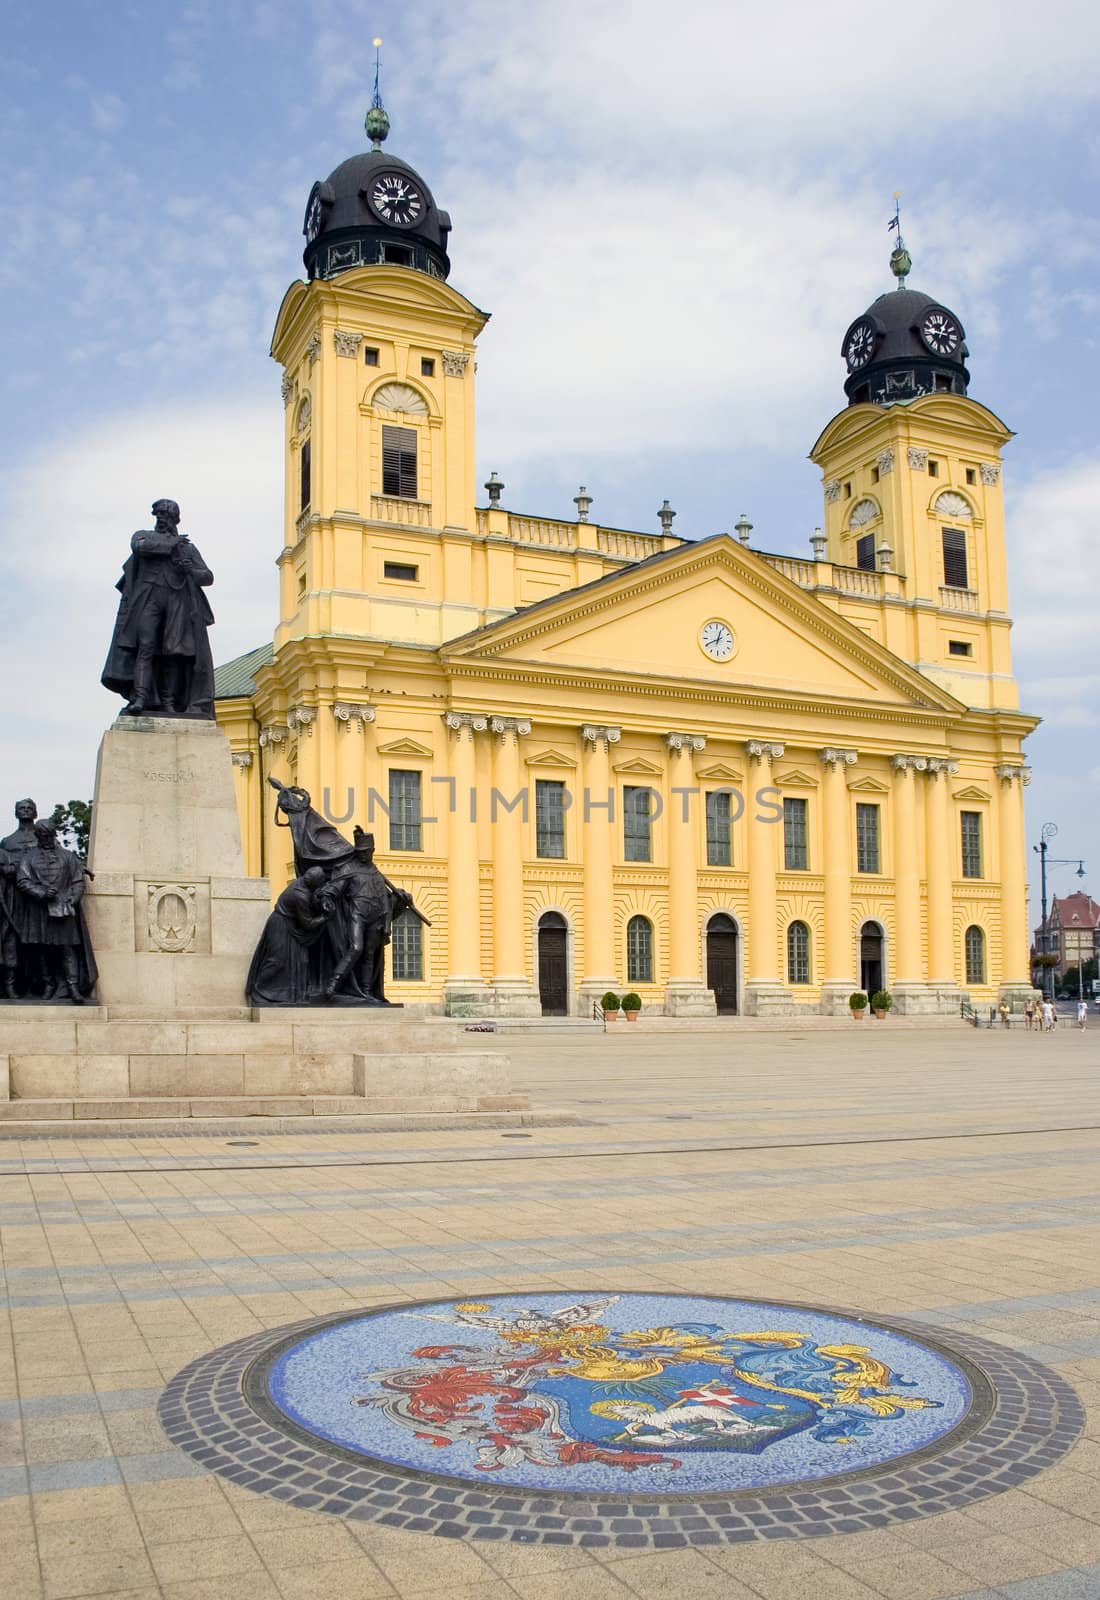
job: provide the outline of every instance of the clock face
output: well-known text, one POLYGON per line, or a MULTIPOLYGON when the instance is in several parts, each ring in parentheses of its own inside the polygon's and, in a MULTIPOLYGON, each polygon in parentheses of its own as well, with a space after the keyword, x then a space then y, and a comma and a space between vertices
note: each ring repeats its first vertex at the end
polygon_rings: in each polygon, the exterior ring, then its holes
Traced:
POLYGON ((926 346, 935 354, 946 357, 952 355, 960 345, 962 334, 960 327, 948 313, 939 309, 930 309, 924 316, 920 324, 921 337, 926 346))
POLYGON ((727 624, 719 620, 710 620, 704 624, 700 631, 700 646, 711 659, 720 662, 730 659, 734 651, 734 635, 727 624))
POLYGON ((870 359, 873 353, 877 337, 876 329, 869 320, 861 320, 852 329, 847 338, 843 353, 849 370, 853 371, 865 365, 870 359))
POLYGON ((423 218, 425 210, 424 196, 414 182, 400 173, 385 173, 374 179, 370 186, 367 197, 371 207, 382 220, 393 225, 405 228, 413 227, 423 218))
POLYGON ((317 238, 322 228, 323 216, 323 208, 319 194, 314 193, 308 202, 304 228, 304 232, 308 242, 312 244, 317 238))

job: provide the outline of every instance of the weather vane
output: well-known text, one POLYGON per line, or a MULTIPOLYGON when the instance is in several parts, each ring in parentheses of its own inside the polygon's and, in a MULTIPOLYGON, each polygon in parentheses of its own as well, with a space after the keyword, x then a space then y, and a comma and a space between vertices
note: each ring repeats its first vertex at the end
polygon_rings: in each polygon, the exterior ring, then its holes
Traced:
POLYGON ((895 213, 888 223, 888 230, 896 233, 895 245, 890 258, 890 267, 898 281, 898 288, 905 288, 906 279, 911 270, 912 262, 902 236, 900 222, 900 192, 895 191, 893 197, 895 201, 895 213))
POLYGON ((374 84, 372 99, 366 116, 364 125, 371 142, 372 150, 379 151, 390 129, 390 123, 382 101, 380 89, 380 51, 383 40, 377 36, 372 42, 376 52, 374 84))

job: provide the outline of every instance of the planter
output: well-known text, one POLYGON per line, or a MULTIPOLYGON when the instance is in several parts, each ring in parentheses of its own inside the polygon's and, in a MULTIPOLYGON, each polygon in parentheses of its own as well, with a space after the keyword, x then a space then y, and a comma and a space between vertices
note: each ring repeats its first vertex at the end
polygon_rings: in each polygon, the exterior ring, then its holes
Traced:
POLYGON ((617 1020, 619 1016, 619 1010, 603 1010, 603 1018, 605 1023, 617 1020))
POLYGON ((632 1023, 636 1023, 640 1014, 640 1012, 636 1010, 627 1010, 624 1014, 628 1022, 632 1023))
POLYGON ((881 1020, 887 1018, 888 1012, 884 1009, 876 1009, 874 1013, 876 1019, 881 1020))
POLYGON ((862 1020, 865 1014, 865 1009, 851 1009, 850 1014, 853 1021, 857 1021, 862 1020))

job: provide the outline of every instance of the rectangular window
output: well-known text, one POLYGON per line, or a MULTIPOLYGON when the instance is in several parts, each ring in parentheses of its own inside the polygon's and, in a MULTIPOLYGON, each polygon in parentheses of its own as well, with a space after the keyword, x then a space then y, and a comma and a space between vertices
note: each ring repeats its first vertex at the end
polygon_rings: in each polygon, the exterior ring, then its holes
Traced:
POLYGON ((553 780, 536 780, 535 798, 536 854, 539 858, 565 859, 565 782, 553 780))
POLYGON ((421 375, 425 377, 433 377, 435 373, 435 361, 431 358, 421 358, 420 367, 421 375))
POLYGON ((876 570, 875 537, 873 533, 861 537, 856 542, 856 564, 859 569, 872 571, 876 570))
POLYGON ((413 249, 409 246, 399 245, 387 242, 382 244, 380 248, 380 259, 385 263, 412 267, 414 263, 413 249))
POLYGON ((394 850, 418 850, 422 849, 421 836, 421 774, 417 771, 391 769, 389 776, 389 849, 394 850))
POLYGON ((408 498, 417 498, 417 435, 415 429, 387 425, 383 425, 382 430, 382 494, 408 498))
POLYGON ((852 497, 852 486, 850 481, 846 481, 843 486, 843 492, 845 500, 852 497))
POLYGON ((968 486, 974 486, 977 482, 977 474, 976 469, 969 467, 965 469, 965 478, 968 486))
POLYGON ((647 787, 625 786, 623 796, 625 861, 646 862, 651 861, 652 835, 652 791, 647 787))
POLYGON ((876 466, 871 468, 871 480, 873 484, 877 484, 880 480, 880 469, 876 466))
POLYGON ((731 841, 731 794, 727 791, 711 791, 706 793, 706 852, 707 864, 711 866, 730 866, 732 862, 731 841))
POLYGON ((965 531, 951 528, 944 528, 942 532, 944 581, 945 586, 966 589, 968 585, 968 569, 965 531))
POLYGON ((980 812, 964 811, 960 813, 962 863, 962 877, 972 879, 979 879, 983 878, 982 861, 982 818, 980 812))
POLYGON ((948 644, 949 654, 956 656, 969 657, 973 655, 973 646, 970 642, 955 640, 950 640, 948 644))
POLYGON ((808 870, 808 801, 800 798, 783 798, 784 866, 787 871, 808 870))
POLYGON ((877 873, 881 872, 880 857, 880 807, 876 804, 857 803, 856 810, 857 857, 857 871, 861 873, 877 873))
POLYGON ((934 478, 939 477, 939 462, 933 459, 929 459, 927 465, 928 475, 934 478))
POLYGON ((411 911, 406 911, 394 920, 391 931, 392 975, 394 981, 423 981, 423 969, 422 923, 411 911))
POLYGON ((375 347, 366 346, 364 350, 365 365, 376 367, 379 365, 379 349, 375 347))
POLYGON ((383 572, 384 578, 392 580, 414 582, 418 580, 418 567, 412 564, 408 564, 391 561, 384 561, 384 567, 383 572))
POLYGON ((310 505, 311 497, 311 441, 307 438, 301 446, 300 457, 300 510, 304 510, 310 505))

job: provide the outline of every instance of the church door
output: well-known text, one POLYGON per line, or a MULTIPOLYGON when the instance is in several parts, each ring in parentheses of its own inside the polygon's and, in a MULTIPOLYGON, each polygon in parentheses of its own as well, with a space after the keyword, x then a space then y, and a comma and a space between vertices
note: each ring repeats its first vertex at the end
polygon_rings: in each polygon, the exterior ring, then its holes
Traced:
POLYGON ((723 914, 717 914, 708 923, 706 937, 707 969, 707 987, 714 992, 718 1015, 734 1015, 738 1013, 738 931, 733 919, 723 914))
POLYGON ((883 958, 883 934, 880 924, 869 922, 862 926, 860 937, 860 957, 861 987, 869 998, 884 987, 883 958))
POLYGON ((564 917, 555 912, 546 912, 540 919, 538 927, 538 966, 539 988, 542 1014, 548 1016, 568 1016, 568 981, 567 926, 564 917))

